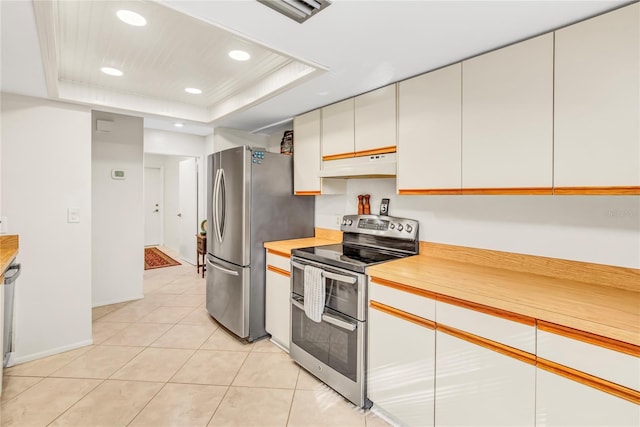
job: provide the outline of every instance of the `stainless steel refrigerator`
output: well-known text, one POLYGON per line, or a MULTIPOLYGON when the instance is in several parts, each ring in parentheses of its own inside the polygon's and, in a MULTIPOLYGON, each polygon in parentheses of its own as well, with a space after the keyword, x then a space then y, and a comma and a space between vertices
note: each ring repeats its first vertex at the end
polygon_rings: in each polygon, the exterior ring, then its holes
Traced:
POLYGON ((293 196, 292 156, 272 153, 265 150, 243 146, 214 153, 208 157, 208 189, 206 306, 208 313, 229 330, 241 338, 253 341, 266 335, 265 326, 265 255, 264 242, 314 236, 314 198, 307 196, 293 196))

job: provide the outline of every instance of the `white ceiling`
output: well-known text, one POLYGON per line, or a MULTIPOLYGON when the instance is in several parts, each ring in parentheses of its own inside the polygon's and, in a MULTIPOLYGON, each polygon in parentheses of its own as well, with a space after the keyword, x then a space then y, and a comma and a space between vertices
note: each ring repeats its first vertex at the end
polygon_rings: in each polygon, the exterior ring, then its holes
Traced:
MULTIPOLYGON (((414 1, 333 0, 333 4, 303 24, 299 24, 252 0, 174 1, 150 2, 128 1, 67 1, 61 2, 39 2, 58 7, 58 28, 57 73, 59 98, 149 117, 146 126, 171 128, 173 121, 183 121, 199 135, 212 125, 267 133, 283 126, 270 127, 303 112, 551 30, 629 3, 622 1, 414 1), (138 28, 122 28, 121 22, 104 19, 112 16, 112 8, 125 3, 129 9, 149 11, 147 33, 141 36, 138 28), (116 87, 94 70, 116 52, 134 79, 116 87), (233 43, 252 49, 253 59, 243 64, 219 59, 233 43), (273 86, 274 76, 283 66, 292 63, 306 71, 284 84, 273 86), (190 79, 203 82, 204 94, 195 101, 181 91, 190 79), (255 78, 260 78, 261 92, 256 94, 255 78), (215 82, 214 75, 223 75, 228 80, 215 82), (80 20, 76 16, 91 16, 92 21, 80 20)), ((2 62, 1 91, 48 98, 45 71, 51 59, 51 40, 45 37, 45 59, 43 63, 32 2, 23 1, 0 1, 2 23, 2 62)))

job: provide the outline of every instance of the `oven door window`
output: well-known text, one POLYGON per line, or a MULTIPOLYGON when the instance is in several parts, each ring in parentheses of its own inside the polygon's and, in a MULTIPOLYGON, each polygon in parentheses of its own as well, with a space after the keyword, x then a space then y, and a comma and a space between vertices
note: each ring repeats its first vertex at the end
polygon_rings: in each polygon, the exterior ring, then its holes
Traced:
POLYGON ((309 354, 353 381, 357 381, 357 339, 359 322, 342 315, 326 307, 322 322, 318 323, 311 320, 305 315, 304 310, 299 305, 303 303, 301 298, 294 296, 292 307, 292 342, 309 354))

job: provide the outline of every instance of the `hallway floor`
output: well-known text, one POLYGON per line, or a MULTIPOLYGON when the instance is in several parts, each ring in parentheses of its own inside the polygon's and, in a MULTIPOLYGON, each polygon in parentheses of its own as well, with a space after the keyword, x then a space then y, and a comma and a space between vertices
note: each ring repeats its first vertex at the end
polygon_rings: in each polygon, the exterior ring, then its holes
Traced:
POLYGON ((5 369, 1 411, 2 426, 81 426, 85 427, 142 426, 388 426, 384 421, 368 411, 356 408, 294 363, 287 354, 265 339, 252 344, 243 343, 227 333, 209 317, 204 306, 205 282, 196 272, 195 265, 184 265, 144 271, 144 299, 95 308, 93 312, 93 345, 5 369))

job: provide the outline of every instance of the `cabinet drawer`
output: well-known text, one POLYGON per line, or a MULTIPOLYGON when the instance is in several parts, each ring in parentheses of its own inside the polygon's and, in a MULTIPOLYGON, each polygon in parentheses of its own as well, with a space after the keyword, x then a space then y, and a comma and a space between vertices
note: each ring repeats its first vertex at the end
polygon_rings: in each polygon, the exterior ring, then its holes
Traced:
POLYGON ((426 296, 418 295, 392 287, 394 283, 385 281, 388 285, 382 284, 379 279, 372 278, 369 287, 369 299, 420 317, 429 320, 435 321, 435 300, 426 296))
POLYGON ((436 322, 508 346, 530 353, 535 355, 535 343, 536 335, 534 319, 504 311, 476 304, 439 296, 436 305, 436 322))
POLYGON ((603 345, 592 344, 578 339, 573 339, 567 336, 563 336, 561 330, 553 331, 553 326, 549 327, 541 321, 537 334, 537 356, 542 358, 632 389, 640 391, 640 359, 637 354, 633 356, 631 348, 627 353, 604 347, 608 343, 603 341, 603 345))
POLYGON ((284 257, 276 254, 267 250, 266 259, 266 265, 268 266, 270 265, 279 269, 284 270, 287 272, 290 272, 290 258, 284 257))

